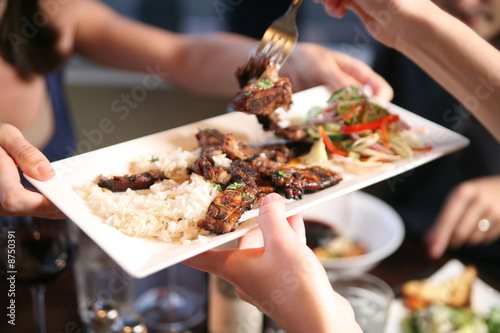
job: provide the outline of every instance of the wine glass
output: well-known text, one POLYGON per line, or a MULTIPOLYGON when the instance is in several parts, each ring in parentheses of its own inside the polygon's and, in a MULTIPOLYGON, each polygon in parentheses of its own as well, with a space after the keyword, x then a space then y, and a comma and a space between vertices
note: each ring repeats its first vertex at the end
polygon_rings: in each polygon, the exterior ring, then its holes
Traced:
POLYGON ((33 302, 35 321, 39 329, 39 333, 46 333, 45 314, 45 284, 58 278, 68 271, 76 257, 77 249, 78 230, 71 220, 54 220, 32 217, 0 217, 0 275, 4 276, 9 279, 15 279, 16 283, 30 285, 33 302))
POLYGON ((206 319, 206 274, 187 267, 182 264, 177 264, 155 274, 147 278, 142 280, 138 287, 141 292, 135 302, 135 309, 142 316, 144 321, 150 332, 177 332, 190 333, 198 331, 206 319))

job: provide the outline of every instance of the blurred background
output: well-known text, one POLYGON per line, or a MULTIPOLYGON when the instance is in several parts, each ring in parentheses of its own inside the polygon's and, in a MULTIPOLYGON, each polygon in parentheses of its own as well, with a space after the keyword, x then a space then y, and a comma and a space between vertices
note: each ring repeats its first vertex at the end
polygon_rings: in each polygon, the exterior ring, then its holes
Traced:
MULTIPOLYGON (((147 95, 132 107, 127 117, 119 117, 111 111, 112 103, 133 92, 134 87, 141 86, 145 74, 121 71, 97 66, 76 55, 72 59, 66 75, 68 97, 76 126, 79 140, 88 140, 83 133, 99 128, 99 122, 104 118, 110 119, 117 128, 111 133, 107 134, 97 142, 93 142, 93 148, 99 148, 224 113, 229 100, 225 98, 216 98, 194 95, 165 83, 154 90, 148 90, 147 95)), ((284 13, 290 4, 290 0, 188 0, 101 0, 119 12, 129 17, 169 30, 187 33, 204 33, 212 31, 232 31, 248 35, 259 39, 272 20, 284 13)), ((298 18, 300 40, 318 43, 347 53, 370 64, 372 57, 372 49, 375 44, 355 15, 349 13, 341 20, 331 18, 324 13, 323 6, 310 1, 304 1, 299 11, 298 18)))

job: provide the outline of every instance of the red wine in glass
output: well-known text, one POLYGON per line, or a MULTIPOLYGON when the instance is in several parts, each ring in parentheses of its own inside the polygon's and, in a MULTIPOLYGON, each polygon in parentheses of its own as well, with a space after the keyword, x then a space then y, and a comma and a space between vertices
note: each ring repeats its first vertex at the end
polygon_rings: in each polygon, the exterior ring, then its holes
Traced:
POLYGON ((14 277, 17 283, 30 285, 32 293, 36 319, 40 333, 45 333, 45 317, 44 302, 45 284, 59 278, 70 269, 77 255, 78 228, 69 220, 53 220, 29 217, 0 217, 0 275, 7 277, 14 277))

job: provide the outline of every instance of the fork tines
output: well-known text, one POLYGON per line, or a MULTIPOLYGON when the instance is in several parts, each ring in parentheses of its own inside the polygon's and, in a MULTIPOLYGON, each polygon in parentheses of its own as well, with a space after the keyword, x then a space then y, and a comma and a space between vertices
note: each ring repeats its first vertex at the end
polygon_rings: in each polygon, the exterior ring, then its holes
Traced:
POLYGON ((302 0, 294 0, 290 7, 284 15, 272 23, 270 27, 265 32, 257 49, 256 53, 261 54, 275 62, 277 66, 281 66, 290 54, 294 47, 298 39, 298 30, 296 24, 296 16, 299 5, 302 3, 302 0))

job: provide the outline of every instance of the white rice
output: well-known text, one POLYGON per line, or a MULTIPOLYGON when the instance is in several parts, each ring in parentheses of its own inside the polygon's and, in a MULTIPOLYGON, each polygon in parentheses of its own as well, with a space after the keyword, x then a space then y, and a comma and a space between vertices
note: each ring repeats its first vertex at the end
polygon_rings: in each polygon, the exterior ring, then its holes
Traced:
MULTIPOLYGON (((127 235, 157 238, 168 243, 184 243, 198 239, 204 240, 209 232, 197 227, 197 222, 204 217, 210 204, 219 193, 216 187, 211 182, 196 174, 189 175, 187 170, 200 155, 200 149, 191 152, 179 149, 163 156, 149 156, 137 158, 131 162, 129 174, 144 172, 154 169, 163 170, 168 179, 158 182, 146 190, 129 190, 115 193, 99 187, 96 181, 75 189, 86 201, 93 211, 104 219, 106 223, 116 228, 127 235)), ((228 161, 220 160, 218 164, 229 165, 228 161)))

